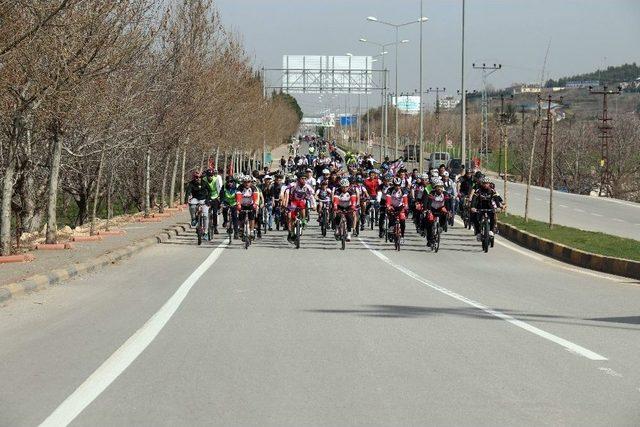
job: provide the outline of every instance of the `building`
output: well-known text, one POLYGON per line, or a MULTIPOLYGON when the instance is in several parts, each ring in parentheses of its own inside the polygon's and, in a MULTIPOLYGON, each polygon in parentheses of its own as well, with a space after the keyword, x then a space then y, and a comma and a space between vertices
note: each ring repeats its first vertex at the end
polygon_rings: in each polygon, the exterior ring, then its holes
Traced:
POLYGON ((460 102, 460 98, 451 96, 445 96, 447 97, 443 97, 439 98, 438 103, 438 107, 443 110, 452 110, 456 108, 456 107, 460 102))
POLYGON ((512 86, 511 90, 514 95, 520 94, 531 93, 541 93, 541 89, 540 85, 534 84, 524 84, 520 85, 512 86))
POLYGON ((600 85, 600 82, 596 80, 583 80, 579 81, 570 81, 566 83, 566 88, 568 89, 572 89, 587 88, 591 86, 596 87, 600 85))

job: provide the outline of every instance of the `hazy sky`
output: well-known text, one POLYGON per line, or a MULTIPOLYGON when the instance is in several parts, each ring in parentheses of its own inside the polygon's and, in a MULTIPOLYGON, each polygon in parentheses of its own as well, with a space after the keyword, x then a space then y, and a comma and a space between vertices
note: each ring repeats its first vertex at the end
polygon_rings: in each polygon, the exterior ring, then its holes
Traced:
MULTIPOLYGON (((468 89, 480 89, 481 73, 470 68, 472 62, 501 63, 504 68, 490 77, 490 83, 497 87, 503 87, 515 82, 539 82, 547 45, 552 40, 545 76, 551 78, 591 71, 604 66, 640 61, 640 0, 466 0, 466 85, 468 89)), ((394 30, 390 27, 366 21, 366 17, 372 15, 391 22, 406 22, 419 17, 420 0, 216 0, 224 24, 239 33, 256 66, 281 67, 283 54, 340 55, 351 52, 355 55, 375 55, 376 47, 358 42, 361 37, 384 43, 394 41, 394 30)), ((424 13, 430 20, 424 24, 425 87, 445 87, 450 95, 460 88, 461 0, 424 0, 424 13)), ((419 87, 418 59, 419 25, 414 25, 400 29, 400 37, 411 40, 399 48, 399 92, 410 92, 419 87)), ((327 97, 320 103, 317 96, 298 96, 304 112, 310 115, 326 107, 327 97)), ((393 87, 394 51, 390 46, 387 62, 393 87)), ((379 102, 379 96, 371 96, 370 103, 379 102)), ((332 102, 344 104, 344 97, 340 97, 332 102)))

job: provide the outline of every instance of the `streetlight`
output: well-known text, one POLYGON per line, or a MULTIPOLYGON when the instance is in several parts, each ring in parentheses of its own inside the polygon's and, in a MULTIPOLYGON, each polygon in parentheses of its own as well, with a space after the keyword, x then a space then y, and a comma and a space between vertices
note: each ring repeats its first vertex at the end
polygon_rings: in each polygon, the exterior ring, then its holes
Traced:
POLYGON ((384 82, 381 94, 381 110, 382 108, 381 128, 380 161, 386 154, 386 140, 388 128, 387 125, 387 101, 386 97, 387 79, 387 75, 385 65, 385 56, 389 52, 385 50, 387 47, 395 44, 395 42, 385 43, 380 43, 368 40, 367 38, 360 38, 358 41, 374 45, 380 48, 382 52, 373 58, 381 57, 382 59, 381 69, 383 72, 384 82))
MULTIPOLYGON (((417 20, 413 20, 405 23, 397 24, 381 20, 373 16, 368 16, 367 21, 383 24, 395 28, 395 45, 396 49, 395 56, 395 94, 396 98, 395 119, 395 155, 397 158, 398 152, 399 137, 398 120, 397 96, 398 92, 398 48, 399 44, 408 42, 408 40, 399 41, 399 28, 413 24, 425 22, 429 18, 421 17, 417 20)), ((420 52, 421 56, 422 52, 420 52)))

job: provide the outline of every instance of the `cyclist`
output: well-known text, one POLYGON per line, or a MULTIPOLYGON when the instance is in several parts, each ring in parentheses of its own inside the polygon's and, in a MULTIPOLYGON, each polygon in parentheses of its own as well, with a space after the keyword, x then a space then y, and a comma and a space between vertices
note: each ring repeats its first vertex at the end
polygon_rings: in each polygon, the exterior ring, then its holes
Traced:
POLYGON ((263 210, 266 209, 266 204, 263 191, 262 190, 259 179, 253 176, 252 183, 253 187, 255 188, 258 194, 258 201, 257 205, 256 218, 255 222, 257 226, 257 237, 261 239, 262 237, 262 227, 264 224, 262 223, 263 219, 262 214, 263 210))
POLYGON ((414 202, 413 211, 413 220, 419 233, 423 235, 423 224, 421 212, 424 212, 423 198, 425 191, 428 191, 426 188, 425 178, 428 183, 428 175, 424 174, 416 176, 414 184, 411 190, 411 198, 414 202))
POLYGON ((401 243, 404 243, 406 213, 408 210, 408 198, 407 191, 401 187, 403 179, 399 177, 395 177, 392 182, 393 186, 386 194, 386 207, 389 214, 389 229, 392 229, 398 220, 400 222, 401 236, 401 243))
MULTIPOLYGON (((368 207, 369 211, 372 207, 375 210, 374 217, 375 222, 377 226, 379 215, 379 194, 381 190, 382 181, 378 178, 379 172, 376 168, 369 171, 369 177, 364 180, 364 185, 366 189, 368 195, 371 202, 368 207)), ((369 214, 368 210, 365 214, 369 214)))
POLYGON ((238 240, 238 218, 236 206, 237 206, 236 198, 237 188, 236 183, 232 176, 226 176, 225 180, 225 184, 222 189, 220 195, 223 219, 223 228, 227 228, 229 219, 231 221, 234 234, 234 239, 238 240))
POLYGON ((430 247, 432 246, 434 239, 434 222, 439 221, 441 227, 444 227, 447 219, 447 211, 446 204, 449 199, 449 194, 444 191, 444 183, 440 180, 438 180, 433 183, 434 188, 426 197, 426 201, 425 206, 427 210, 426 219, 427 224, 426 225, 428 245, 430 247))
POLYGON ((249 236, 244 236, 245 240, 247 238, 252 239, 255 226, 256 211, 258 206, 259 198, 259 193, 257 189, 253 184, 253 177, 246 175, 242 180, 242 185, 236 192, 236 207, 240 218, 244 221, 249 221, 249 236))
POLYGON ((217 227, 218 223, 218 213, 220 209, 220 198, 221 180, 215 169, 211 168, 206 171, 205 176, 203 179, 209 188, 210 217, 213 224, 213 234, 219 234, 217 227))
POLYGON ((471 210, 474 215, 472 219, 474 228, 474 232, 478 241, 481 241, 480 226, 480 217, 477 213, 478 210, 484 209, 491 210, 488 213, 490 224, 490 229, 489 233, 492 238, 495 232, 496 218, 495 211, 502 208, 502 199, 498 193, 491 186, 491 180, 487 177, 483 177, 480 181, 478 189, 474 193, 471 203, 471 210))
POLYGON ((306 214, 307 202, 310 201, 310 206, 314 206, 315 202, 313 189, 307 184, 305 174, 298 172, 296 181, 288 186, 285 192, 283 202, 285 202, 288 208, 288 240, 293 242, 293 229, 292 224, 297 215, 301 215, 302 226, 306 226, 306 214))
POLYGON ((188 184, 188 188, 186 194, 187 200, 184 201, 189 203, 189 210, 191 218, 191 225, 195 227, 197 223, 196 213, 198 205, 202 205, 202 214, 204 217, 204 230, 205 232, 204 237, 205 241, 209 238, 208 234, 209 210, 208 201, 210 197, 210 192, 209 187, 202 177, 199 171, 195 171, 192 175, 192 179, 188 184))
POLYGON ((332 191, 328 187, 328 183, 326 179, 319 184, 319 188, 315 191, 316 206, 316 210, 318 214, 318 224, 321 220, 321 214, 325 206, 328 207, 330 206, 332 198, 332 191))
POLYGON ((358 200, 357 210, 358 215, 356 216, 357 220, 360 230, 364 230, 366 218, 367 206, 369 205, 370 199, 367 188, 364 184, 364 181, 361 175, 357 175, 355 178, 355 183, 354 188, 355 188, 358 200))
MULTIPOLYGON (((267 226, 269 231, 273 230, 272 229, 273 219, 273 213, 275 197, 274 189, 275 185, 271 176, 267 174, 264 176, 262 185, 261 189, 264 199, 265 203, 265 207, 267 210, 267 226)), ((279 195, 279 187, 278 189, 278 197, 279 195)), ((276 181, 277 183, 277 176, 276 181)))
POLYGON ((388 191, 393 187, 391 182, 392 178, 391 174, 386 173, 383 177, 382 183, 380 187, 377 198, 379 204, 380 204, 378 224, 379 228, 379 238, 382 238, 384 235, 384 226, 386 215, 386 195, 388 191))
POLYGON ((455 217, 455 213, 457 212, 457 204, 458 200, 457 195, 457 189, 455 184, 449 177, 449 172, 445 170, 442 176, 442 181, 444 188, 444 190, 449 196, 447 200, 446 206, 450 216, 450 223, 452 224, 455 217))
MULTIPOLYGON (((347 235, 346 240, 351 242, 351 234, 355 221, 355 212, 357 204, 357 196, 351 188, 349 180, 346 178, 342 178, 339 183, 339 187, 333 192, 333 206, 334 212, 343 212, 345 215, 347 223, 347 235)), ((337 233, 340 217, 339 215, 335 215, 335 221, 334 226, 336 230, 336 239, 340 238, 337 233)))

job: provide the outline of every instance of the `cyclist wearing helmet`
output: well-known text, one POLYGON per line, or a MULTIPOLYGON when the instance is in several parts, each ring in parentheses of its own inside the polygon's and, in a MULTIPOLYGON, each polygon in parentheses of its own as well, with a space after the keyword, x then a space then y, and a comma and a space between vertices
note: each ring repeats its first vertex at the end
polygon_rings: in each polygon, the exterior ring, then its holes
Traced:
POLYGON ((316 208, 318 215, 318 222, 320 222, 320 216, 322 209, 326 206, 330 206, 332 199, 332 191, 328 188, 328 184, 327 180, 323 180, 325 181, 320 182, 319 187, 315 193, 315 198, 317 203, 316 208))
POLYGON ((402 188, 402 179, 399 177, 394 177, 392 183, 393 185, 386 194, 386 208, 389 214, 389 229, 391 229, 395 226, 396 221, 400 221, 401 233, 402 240, 404 239, 405 231, 405 227, 406 213, 408 209, 408 198, 407 191, 402 188))
POLYGON ((223 228, 228 227, 228 221, 231 220, 234 233, 234 239, 238 239, 238 218, 236 206, 237 206, 236 198, 237 186, 235 181, 232 176, 227 176, 225 179, 225 184, 221 190, 220 197, 222 206, 223 224, 223 228))
POLYGON ((210 201, 209 200, 210 207, 211 219, 213 223, 213 233, 218 235, 218 228, 217 230, 218 220, 218 213, 220 209, 220 200, 221 180, 215 169, 210 168, 206 171, 205 176, 202 180, 209 186, 210 194, 209 193, 210 201))
POLYGON ((433 185, 434 189, 426 196, 426 201, 425 206, 427 210, 425 217, 426 223, 427 238, 429 248, 433 243, 433 225, 436 220, 440 222, 440 226, 444 228, 447 218, 447 211, 446 204, 449 199, 449 195, 444 190, 444 184, 442 180, 436 180, 433 185))
MULTIPOLYGON (((351 234, 354 224, 356 207, 357 205, 357 196, 354 191, 350 187, 349 179, 344 178, 339 181, 339 187, 333 192, 333 208, 336 213, 339 211, 345 213, 347 224, 347 241, 351 241, 351 234)), ((340 215, 335 215, 335 220, 334 227, 337 231, 340 218, 340 215)), ((336 239, 339 239, 336 234, 336 239)))
POLYGON ((303 226, 306 225, 306 214, 307 202, 310 202, 310 206, 314 206, 315 202, 313 189, 307 184, 305 174, 298 172, 296 181, 294 183, 290 184, 285 193, 283 202, 285 203, 288 208, 288 228, 289 232, 288 237, 289 242, 293 240, 293 234, 292 223, 298 214, 299 212, 303 226))
POLYGON ((502 209, 502 199, 498 193, 491 186, 491 180, 487 177, 483 177, 480 181, 478 189, 474 191, 473 197, 471 203, 472 220, 477 240, 481 241, 480 226, 480 216, 477 211, 486 209, 491 211, 488 212, 491 229, 489 233, 492 238, 494 235, 496 222, 495 209, 502 209))
POLYGON ((379 214, 378 224, 379 228, 379 238, 382 238, 384 235, 384 224, 386 216, 386 194, 391 190, 392 186, 392 175, 387 173, 383 177, 377 197, 377 200, 380 205, 379 214))
MULTIPOLYGON (((208 201, 210 197, 210 192, 208 184, 204 180, 199 172, 195 171, 192 175, 192 179, 188 184, 186 195, 187 199, 185 202, 188 202, 191 219, 191 225, 196 227, 197 223, 196 215, 197 205, 202 205, 202 213, 205 217, 204 231, 208 230, 209 214, 208 216, 209 210, 208 201)), ((208 239, 208 234, 207 232, 203 238, 208 239)))
POLYGON ((455 183, 450 179, 450 175, 448 171, 443 171, 442 181, 444 186, 444 190, 449 196, 446 206, 450 216, 451 216, 451 224, 454 218, 457 211, 457 205, 458 201, 457 194, 457 189, 455 183))
POLYGON ((250 236, 243 236, 246 238, 253 238, 253 233, 255 226, 256 211, 258 207, 259 199, 259 193, 253 182, 253 177, 247 175, 242 180, 242 186, 236 190, 236 207, 240 218, 249 221, 249 226, 250 236))
POLYGON ((327 185, 330 176, 330 172, 328 168, 327 170, 326 168, 321 171, 321 176, 318 178, 317 183, 317 184, 321 184, 323 182, 327 182, 327 185))

